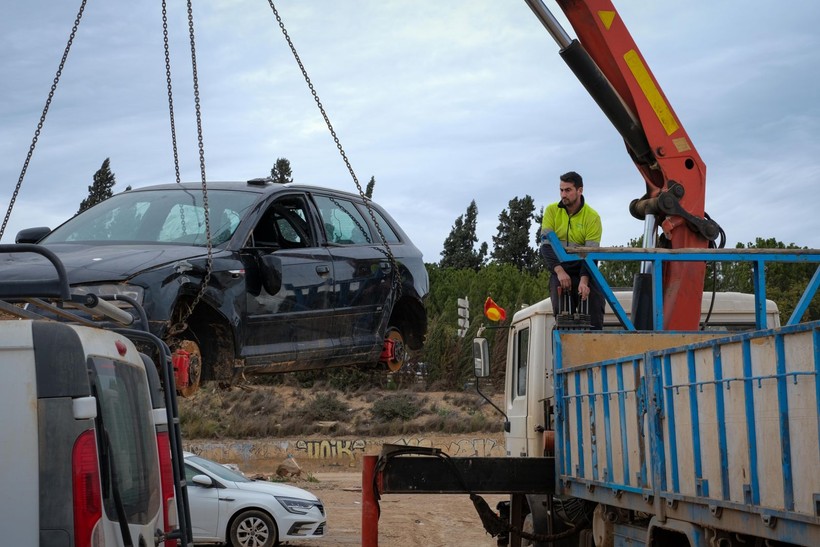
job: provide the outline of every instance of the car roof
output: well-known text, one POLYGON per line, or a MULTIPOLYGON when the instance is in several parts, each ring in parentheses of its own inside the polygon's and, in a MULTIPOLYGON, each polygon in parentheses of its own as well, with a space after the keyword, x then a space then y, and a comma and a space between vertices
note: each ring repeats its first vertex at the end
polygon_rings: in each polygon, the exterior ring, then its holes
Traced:
MULTIPOLYGON (((292 183, 274 183, 266 179, 252 179, 248 181, 223 181, 207 182, 207 190, 234 190, 251 192, 265 195, 277 193, 287 190, 294 190, 312 192, 328 192, 360 200, 360 196, 348 191, 325 187, 292 183)), ((191 182, 169 183, 133 188, 130 192, 179 189, 192 190, 201 190, 203 184, 191 182)))

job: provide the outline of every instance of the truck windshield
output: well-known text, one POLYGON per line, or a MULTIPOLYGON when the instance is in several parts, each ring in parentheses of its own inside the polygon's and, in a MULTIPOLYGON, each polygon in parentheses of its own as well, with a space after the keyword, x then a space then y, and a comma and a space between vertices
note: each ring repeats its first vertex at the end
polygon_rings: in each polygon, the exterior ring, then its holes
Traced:
MULTIPOLYGON (((159 243, 200 246, 206 246, 205 215, 201 192, 180 187, 162 190, 130 191, 118 194, 87 210, 57 228, 43 240, 42 244, 74 242, 81 243, 159 243)), ((226 190, 210 190, 208 194, 208 206, 211 235, 213 244, 218 245, 230 239, 247 211, 255 203, 258 193, 226 190)))

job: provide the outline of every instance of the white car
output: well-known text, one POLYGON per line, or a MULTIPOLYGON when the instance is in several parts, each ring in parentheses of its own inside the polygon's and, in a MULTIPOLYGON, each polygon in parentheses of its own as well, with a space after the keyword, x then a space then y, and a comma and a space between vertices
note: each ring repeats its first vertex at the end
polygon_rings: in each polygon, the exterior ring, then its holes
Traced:
POLYGON ((281 541, 322 538, 326 529, 325 509, 320 499, 306 490, 292 486, 264 481, 254 481, 220 464, 190 453, 185 453, 185 468, 192 529, 195 543, 229 543, 235 547, 273 547, 281 541))

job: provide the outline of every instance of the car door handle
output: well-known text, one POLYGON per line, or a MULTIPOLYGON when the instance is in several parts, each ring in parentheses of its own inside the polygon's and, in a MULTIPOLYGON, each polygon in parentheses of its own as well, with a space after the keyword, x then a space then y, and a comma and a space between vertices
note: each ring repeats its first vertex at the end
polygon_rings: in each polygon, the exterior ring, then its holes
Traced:
POLYGON ((330 268, 326 265, 320 265, 316 266, 316 272, 321 276, 328 275, 330 271, 330 268))
POLYGON ((235 501, 235 498, 224 497, 220 497, 219 500, 222 501, 231 502, 235 501))

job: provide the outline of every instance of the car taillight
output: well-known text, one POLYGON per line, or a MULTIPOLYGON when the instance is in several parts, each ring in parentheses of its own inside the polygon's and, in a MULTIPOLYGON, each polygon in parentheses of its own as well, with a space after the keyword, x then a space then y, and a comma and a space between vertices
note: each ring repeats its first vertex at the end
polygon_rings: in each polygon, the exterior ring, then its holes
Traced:
POLYGON ((80 435, 74 445, 72 455, 73 506, 75 539, 75 546, 80 547, 91 547, 95 530, 102 518, 102 498, 97 453, 96 440, 94 430, 87 430, 80 435))
MULTIPOLYGON (((176 524, 176 516, 175 493, 173 472, 171 460, 171 455, 169 433, 166 431, 157 433, 157 442, 160 467, 163 509, 164 529, 166 533, 170 532, 176 524)), ((166 541, 166 546, 177 545, 176 541, 166 541)))

